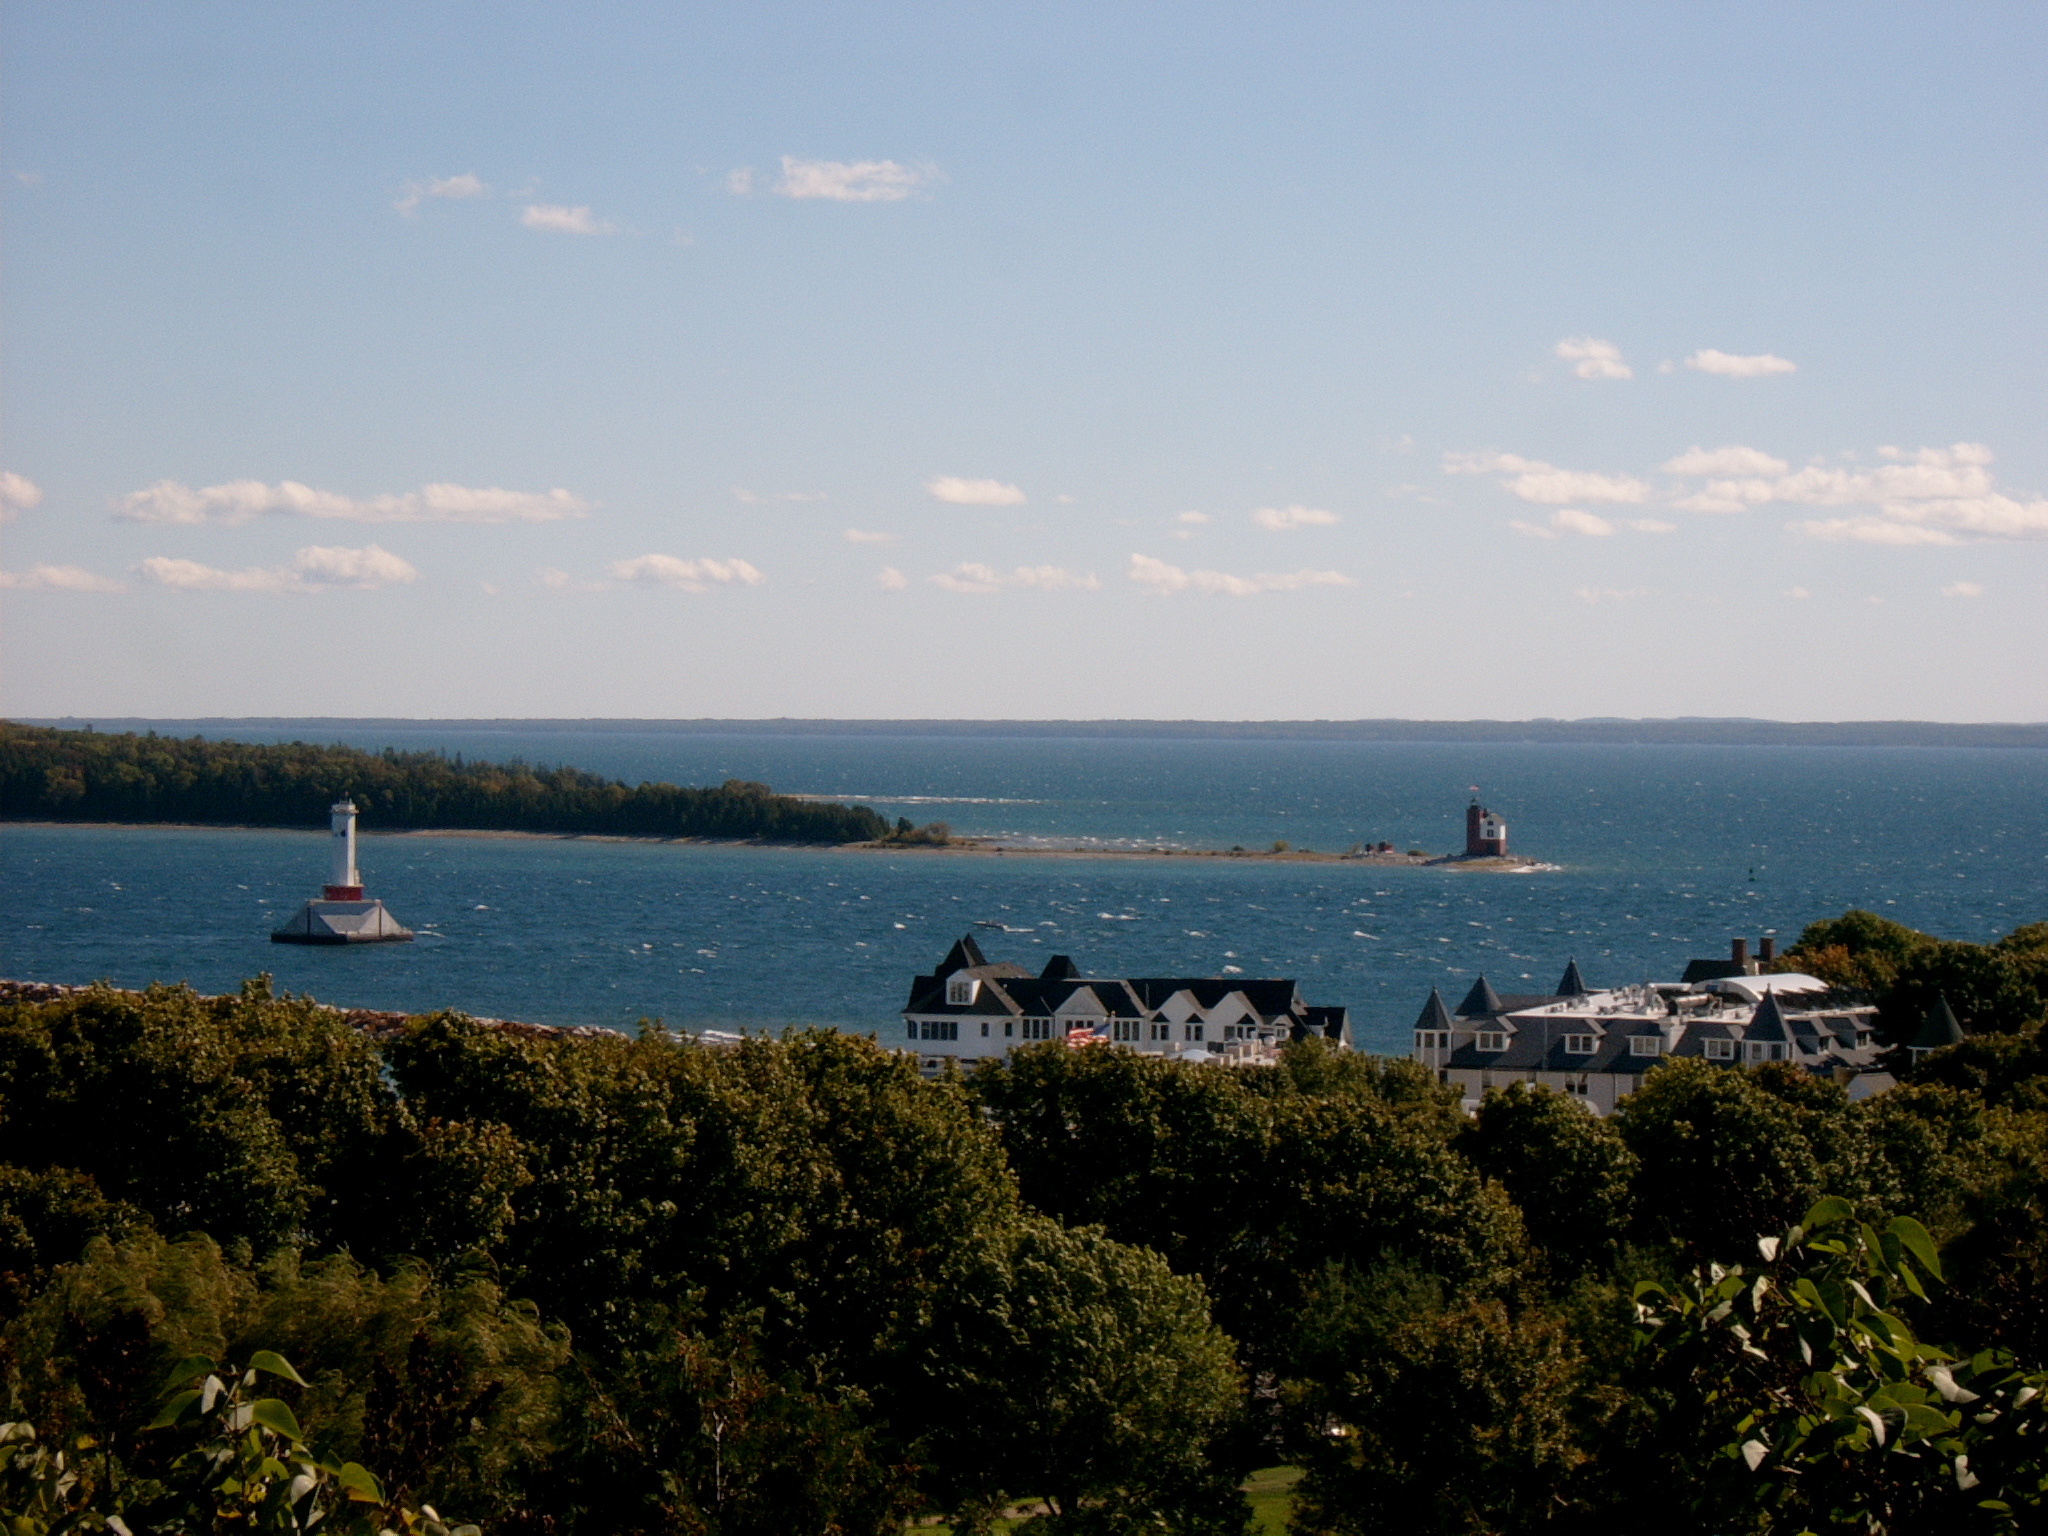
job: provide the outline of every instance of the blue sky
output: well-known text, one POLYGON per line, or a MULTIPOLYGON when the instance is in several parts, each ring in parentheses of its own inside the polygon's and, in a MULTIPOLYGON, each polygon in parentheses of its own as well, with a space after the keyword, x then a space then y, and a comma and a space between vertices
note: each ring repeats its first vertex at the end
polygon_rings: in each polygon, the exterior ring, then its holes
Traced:
POLYGON ((2048 719, 2048 445, 2044 431, 2048 11, 2024 5, 881 6, 21 4, 0 13, 0 199, 5 221, 0 706, 10 713, 1304 717, 1744 714, 1788 718, 2048 719))

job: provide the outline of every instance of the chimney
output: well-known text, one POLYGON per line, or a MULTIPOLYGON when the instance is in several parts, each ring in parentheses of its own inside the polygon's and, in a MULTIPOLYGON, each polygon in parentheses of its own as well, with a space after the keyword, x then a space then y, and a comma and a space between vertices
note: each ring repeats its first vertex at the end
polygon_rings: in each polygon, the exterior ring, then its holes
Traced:
POLYGON ((1740 970, 1746 970, 1748 962, 1748 944, 1746 938, 1737 937, 1731 940, 1731 962, 1740 970))
POLYGON ((1776 955, 1775 935, 1766 934, 1759 938, 1758 951, 1758 958, 1760 965, 1768 965, 1774 962, 1776 955))

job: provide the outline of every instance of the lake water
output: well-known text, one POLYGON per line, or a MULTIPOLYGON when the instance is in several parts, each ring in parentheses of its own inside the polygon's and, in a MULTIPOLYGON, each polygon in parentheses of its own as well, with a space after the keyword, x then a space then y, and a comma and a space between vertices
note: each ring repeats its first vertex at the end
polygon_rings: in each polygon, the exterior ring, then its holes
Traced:
MULTIPOLYGON (((339 1004, 413 1011, 446 1006, 504 1018, 628 1027, 644 1016, 687 1028, 823 1023, 865 1031, 892 1022, 910 983, 967 930, 995 957, 1033 967, 1063 951, 1091 973, 1297 976, 1311 1002, 1349 1005, 1361 1047, 1397 1051, 1431 985, 1459 994, 1482 972, 1502 990, 1545 990, 1574 955, 1595 984, 1675 976, 1689 956, 1724 954, 1731 935, 1794 937, 1804 923, 1860 905, 1944 936, 1982 941, 2048 916, 2048 848, 2035 823, 2048 797, 2048 753, 2026 750, 1505 745, 704 735, 672 731, 522 732, 421 725, 321 732, 321 738, 578 766, 634 780, 762 779, 782 791, 862 799, 882 811, 1023 845, 1342 848, 1380 840, 1442 852, 1460 847, 1470 786, 1509 821, 1511 848, 1560 867, 1532 874, 1251 861, 1064 859, 419 835, 363 837, 360 860, 369 889, 421 935, 415 945, 341 949, 270 945, 266 934, 324 879, 325 832, 17 826, 0 827, 0 975, 67 982, 181 980, 214 992, 267 969, 281 986, 339 1004)), ((208 733, 291 740, 291 729, 208 733)))

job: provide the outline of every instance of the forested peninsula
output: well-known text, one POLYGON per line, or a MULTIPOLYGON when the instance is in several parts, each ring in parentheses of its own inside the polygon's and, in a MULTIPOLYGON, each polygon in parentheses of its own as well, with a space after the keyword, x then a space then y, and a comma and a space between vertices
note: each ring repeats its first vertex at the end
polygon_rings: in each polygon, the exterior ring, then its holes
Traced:
POLYGON ((658 783, 632 785, 574 768, 473 762, 429 752, 366 752, 341 745, 267 744, 35 727, 0 721, 0 818, 63 821, 324 827, 331 802, 351 795, 370 830, 438 829, 843 844, 890 836, 891 825, 871 808, 776 795, 764 784, 732 779, 713 789, 658 783))
POLYGON ((1668 1059, 1606 1120, 1549 1090, 1489 1089, 1474 1116, 1422 1066, 1299 1042, 1276 1065, 1231 1069, 1048 1041, 964 1077, 921 1078, 914 1058, 829 1030, 705 1045, 649 1025, 638 1036, 497 1026, 449 1012, 352 1029, 348 1017, 251 981, 237 997, 99 989, 0 1003, 0 1507, 9 1532, 292 1531, 436 1536, 900 1536, 920 1517, 960 1536, 1024 1529, 1036 1536, 1472 1536, 1476 1533, 2038 1532, 2048 1511, 2048 1050, 2041 924, 1991 946, 1951 945, 1856 912, 1808 930, 1791 955, 1879 998, 1937 970, 2004 979, 1971 999, 1963 1042, 1897 1064, 1900 1085, 1864 1101, 1788 1064, 1668 1059))

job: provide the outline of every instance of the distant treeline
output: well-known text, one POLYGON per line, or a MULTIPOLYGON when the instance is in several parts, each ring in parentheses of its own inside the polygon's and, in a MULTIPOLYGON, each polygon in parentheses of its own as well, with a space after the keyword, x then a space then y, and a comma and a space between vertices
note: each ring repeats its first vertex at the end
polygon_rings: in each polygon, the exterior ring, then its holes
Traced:
POLYGON ((259 744, 50 729, 0 722, 0 818, 300 826, 323 825, 332 801, 351 795, 368 825, 381 829, 464 829, 645 836, 735 838, 837 844, 889 836, 891 825, 871 808, 777 796, 764 784, 732 779, 713 789, 658 783, 627 784, 573 768, 470 762, 426 752, 367 752, 337 745, 259 744))
MULTIPOLYGON (((1403 743, 1506 744, 1994 747, 2048 749, 2048 723, 1956 723, 1913 721, 1790 722, 1759 719, 1682 717, 1665 719, 1406 720, 1398 719, 1267 721, 1120 719, 1085 720, 833 719, 488 719, 438 720, 222 718, 173 722, 138 719, 94 719, 102 729, 236 729, 267 728, 325 732, 384 728, 414 730, 426 725, 542 732, 692 733, 749 736, 844 736, 1061 739, 1286 740, 1403 743)), ((83 726, 83 719, 50 723, 83 726)))

